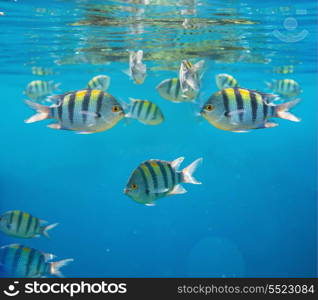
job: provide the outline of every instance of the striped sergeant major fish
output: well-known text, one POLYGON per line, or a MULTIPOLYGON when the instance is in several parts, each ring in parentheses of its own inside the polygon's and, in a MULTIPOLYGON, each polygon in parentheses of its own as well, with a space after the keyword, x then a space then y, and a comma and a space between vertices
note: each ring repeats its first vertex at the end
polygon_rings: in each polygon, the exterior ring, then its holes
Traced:
POLYGON ((165 99, 170 101, 179 103, 182 102, 193 102, 197 96, 199 92, 192 89, 190 87, 187 92, 187 95, 183 94, 180 83, 179 78, 176 77, 174 78, 167 79, 161 82, 156 88, 161 97, 165 99))
POLYGON ((138 121, 147 125, 157 125, 163 122, 164 118, 163 114, 158 106, 150 101, 146 100, 141 100, 130 98, 131 103, 127 105, 128 111, 129 112, 125 114, 126 118, 130 118, 138 120, 138 121))
POLYGON ((91 133, 104 131, 109 129, 116 125, 125 115, 123 109, 117 100, 111 95, 100 90, 90 89, 84 89, 60 95, 55 95, 52 99, 55 103, 50 106, 46 106, 27 100, 25 103, 38 112, 24 122, 27 123, 31 123, 47 119, 52 119, 58 122, 47 125, 49 128, 76 131, 79 133, 91 133))
POLYGON ((299 84, 294 80, 292 79, 281 79, 279 80, 274 80, 271 82, 265 82, 266 85, 273 91, 284 97, 295 97, 299 95, 302 91, 299 84))
POLYGON ((87 87, 91 89, 97 89, 105 91, 109 88, 110 82, 110 77, 106 75, 98 75, 94 77, 88 82, 88 83, 87 87))
POLYGON ((282 74, 290 74, 294 72, 294 66, 292 65, 287 65, 283 66, 278 66, 273 68, 273 72, 275 73, 282 74))
POLYGON ((24 94, 28 97, 33 100, 41 100, 45 97, 51 94, 55 91, 59 89, 60 83, 55 83, 52 81, 48 81, 37 80, 30 82, 27 86, 24 92, 24 94))
POLYGON ((0 249, 0 256, 1 272, 5 277, 36 278, 52 275, 59 277, 64 277, 60 270, 60 268, 64 266, 73 261, 73 259, 66 259, 59 261, 53 262, 49 262, 55 258, 55 255, 51 254, 44 253, 40 251, 23 245, 17 244, 9 244, 11 245, 2 246, 0 249))
POLYGON ((232 87, 238 87, 238 83, 236 79, 232 76, 228 74, 223 73, 221 74, 216 75, 215 80, 216 78, 216 84, 219 89, 222 89, 232 87))
POLYGON ((8 235, 13 237, 24 238, 29 238, 38 237, 42 235, 49 238, 48 231, 52 229, 58 225, 58 223, 53 224, 49 225, 44 225, 47 221, 37 218, 26 212, 18 210, 12 210, 14 211, 9 211, 0 216, 0 230, 4 233, 8 235))
POLYGON ((271 101, 275 99, 276 95, 263 93, 252 90, 240 88, 227 88, 213 94, 204 105, 200 113, 206 120, 217 128, 224 130, 236 132, 245 132, 251 129, 267 128, 279 126, 278 124, 273 122, 269 122, 270 119, 275 118, 285 119, 296 122, 301 120, 288 111, 300 101, 300 99, 278 105, 273 104, 271 101))
POLYGON ((129 53, 129 70, 124 72, 137 84, 142 84, 144 81, 146 77, 147 70, 147 66, 142 62, 143 58, 143 50, 139 50, 135 52, 133 51, 128 51, 129 53))
POLYGON ((132 173, 125 188, 124 193, 135 201, 149 206, 154 205, 154 201, 160 198, 162 198, 168 195, 181 194, 188 192, 180 185, 183 183, 202 184, 193 177, 193 174, 197 167, 202 162, 202 157, 196 160, 182 171, 178 171, 178 168, 184 159, 185 158, 181 157, 171 162, 153 159, 141 163, 132 173))
POLYGON ((47 68, 38 66, 33 66, 31 69, 32 74, 35 75, 41 76, 50 75, 54 75, 55 73, 51 68, 47 68))
POLYGON ((183 60, 181 63, 179 71, 179 78, 182 91, 183 94, 187 96, 188 92, 192 93, 192 89, 193 90, 198 92, 200 89, 200 83, 203 72, 204 60, 202 60, 194 64, 187 60, 183 60))

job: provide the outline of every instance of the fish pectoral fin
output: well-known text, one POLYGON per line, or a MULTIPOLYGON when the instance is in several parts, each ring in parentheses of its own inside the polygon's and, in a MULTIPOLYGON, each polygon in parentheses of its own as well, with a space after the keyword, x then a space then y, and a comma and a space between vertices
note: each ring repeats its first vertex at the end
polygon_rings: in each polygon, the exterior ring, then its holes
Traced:
POLYGON ((165 193, 169 191, 169 190, 168 188, 164 188, 160 189, 158 188, 150 191, 149 189, 148 192, 150 194, 151 194, 155 195, 165 193))
POLYGON ((187 192, 187 190, 181 185, 179 184, 175 186, 172 191, 168 193, 168 195, 183 194, 187 192))
POLYGON ((80 113, 84 115, 91 116, 95 118, 99 118, 102 116, 100 115, 102 114, 93 112, 85 111, 81 111, 80 113))
POLYGON ((264 124, 264 128, 273 128, 278 126, 280 125, 274 122, 268 122, 264 124))
POLYGON ((244 109, 241 109, 233 111, 226 113, 226 111, 224 115, 227 116, 232 116, 244 113, 246 111, 244 109))
POLYGON ((47 127, 49 128, 58 130, 62 129, 62 128, 61 124, 57 123, 51 123, 53 124, 48 124, 47 127))

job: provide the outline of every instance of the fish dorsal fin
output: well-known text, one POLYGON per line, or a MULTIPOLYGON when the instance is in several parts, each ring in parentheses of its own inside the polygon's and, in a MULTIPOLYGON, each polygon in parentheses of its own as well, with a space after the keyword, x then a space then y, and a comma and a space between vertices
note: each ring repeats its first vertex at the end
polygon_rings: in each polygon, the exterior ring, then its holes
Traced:
POLYGON ((199 72, 201 74, 203 70, 203 65, 204 67, 205 61, 203 60, 201 60, 192 66, 192 70, 195 72, 199 72))
POLYGON ((172 191, 168 193, 168 195, 183 194, 187 192, 187 190, 181 185, 179 184, 175 186, 172 191))
POLYGON ((47 262, 56 258, 56 255, 55 255, 48 253, 43 253, 43 255, 45 259, 46 263, 47 262))
POLYGON ((183 161, 184 159, 184 157, 180 157, 171 162, 172 169, 173 167, 176 171, 177 170, 183 161))

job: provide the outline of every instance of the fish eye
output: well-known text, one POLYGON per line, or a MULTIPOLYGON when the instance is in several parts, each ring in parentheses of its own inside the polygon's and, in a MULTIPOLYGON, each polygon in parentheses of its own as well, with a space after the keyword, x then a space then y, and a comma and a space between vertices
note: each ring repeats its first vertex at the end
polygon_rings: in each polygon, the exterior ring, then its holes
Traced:
POLYGON ((132 184, 131 187, 132 190, 137 190, 138 189, 138 185, 136 184, 132 184))
POLYGON ((205 110, 210 111, 214 110, 214 106, 210 104, 208 104, 205 106, 205 110))
POLYGON ((118 105, 114 105, 112 108, 112 112, 119 112, 120 111, 120 107, 118 105))

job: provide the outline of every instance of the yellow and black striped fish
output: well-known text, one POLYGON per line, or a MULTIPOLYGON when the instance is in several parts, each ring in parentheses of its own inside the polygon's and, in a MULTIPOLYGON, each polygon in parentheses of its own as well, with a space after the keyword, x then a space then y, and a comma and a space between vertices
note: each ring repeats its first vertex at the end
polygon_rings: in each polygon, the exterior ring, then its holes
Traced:
POLYGON ((31 70, 32 74, 35 75, 41 76, 50 75, 54 75, 55 73, 51 68, 47 68, 39 66, 33 66, 31 70))
POLYGON ((87 87, 91 89, 99 89, 105 91, 109 88, 110 82, 110 77, 105 75, 99 75, 94 77, 88 82, 88 86, 87 87))
POLYGON ((161 82, 156 88, 162 98, 169 100, 173 102, 193 102, 198 94, 198 92, 194 90, 188 91, 187 95, 184 95, 182 91, 179 79, 176 76, 175 78, 167 79, 161 82))
POLYGON ((54 275, 59 277, 63 277, 63 275, 60 271, 60 268, 64 266, 73 261, 73 259, 65 259, 60 261, 52 262, 48 262, 56 257, 51 254, 44 253, 38 250, 31 248, 18 244, 9 244, 11 245, 4 246, 0 248, 0 262, 3 274, 6 277, 20 277, 24 278, 39 277, 50 275, 54 275))
POLYGON ((30 82, 27 86, 24 93, 28 97, 33 100, 41 100, 45 97, 53 93, 54 91, 59 89, 60 83, 56 83, 56 84, 52 81, 48 81, 37 80, 30 82))
POLYGON ((292 65, 285 65, 283 66, 278 66, 273 68, 273 72, 279 74, 290 74, 294 72, 294 66, 292 65))
POLYGON ((38 112, 24 122, 31 123, 47 119, 53 119, 57 121, 57 123, 49 124, 48 127, 55 129, 69 130, 76 131, 80 133, 91 133, 104 131, 110 129, 125 117, 123 109, 117 100, 111 95, 100 90, 88 89, 84 89, 60 95, 58 95, 51 99, 57 103, 50 106, 46 106, 27 100, 26 103, 38 112))
POLYGON ((52 229, 58 225, 58 223, 53 224, 49 225, 42 225, 48 222, 35 217, 28 213, 17 210, 9 211, 0 216, 0 230, 6 234, 10 236, 21 238, 32 238, 41 235, 49 237, 48 231, 52 229))
POLYGON ((291 79, 281 79, 277 80, 273 80, 272 82, 266 82, 267 86, 276 93, 277 93, 284 97, 295 97, 299 95, 302 92, 300 86, 295 80, 291 79))
POLYGON ((219 89, 222 89, 232 87, 238 87, 238 83, 236 79, 231 75, 223 73, 221 74, 216 75, 216 84, 219 89))
POLYGON ((273 122, 269 122, 270 119, 277 118, 287 119, 298 123, 300 120, 289 112, 288 111, 300 101, 299 99, 278 105, 276 105, 271 102, 276 96, 271 94, 267 94, 248 89, 238 88, 227 88, 213 94, 204 105, 201 111, 201 115, 217 128, 235 132, 243 132, 252 129, 275 127, 279 125, 273 122))
POLYGON ((126 115, 127 118, 132 118, 137 120, 147 125, 157 125, 163 122, 164 121, 164 117, 159 107, 155 104, 150 101, 146 100, 142 100, 134 99, 130 98, 131 103, 128 106, 129 111, 126 115))
POLYGON ((196 160, 182 171, 178 171, 178 168, 184 159, 183 156, 171 162, 151 159, 142 163, 132 172, 125 189, 124 193, 135 201, 147 205, 154 205, 154 201, 167 195, 180 194, 186 193, 186 190, 179 184, 184 183, 201 184, 193 177, 193 173, 202 160, 202 157, 196 160))

